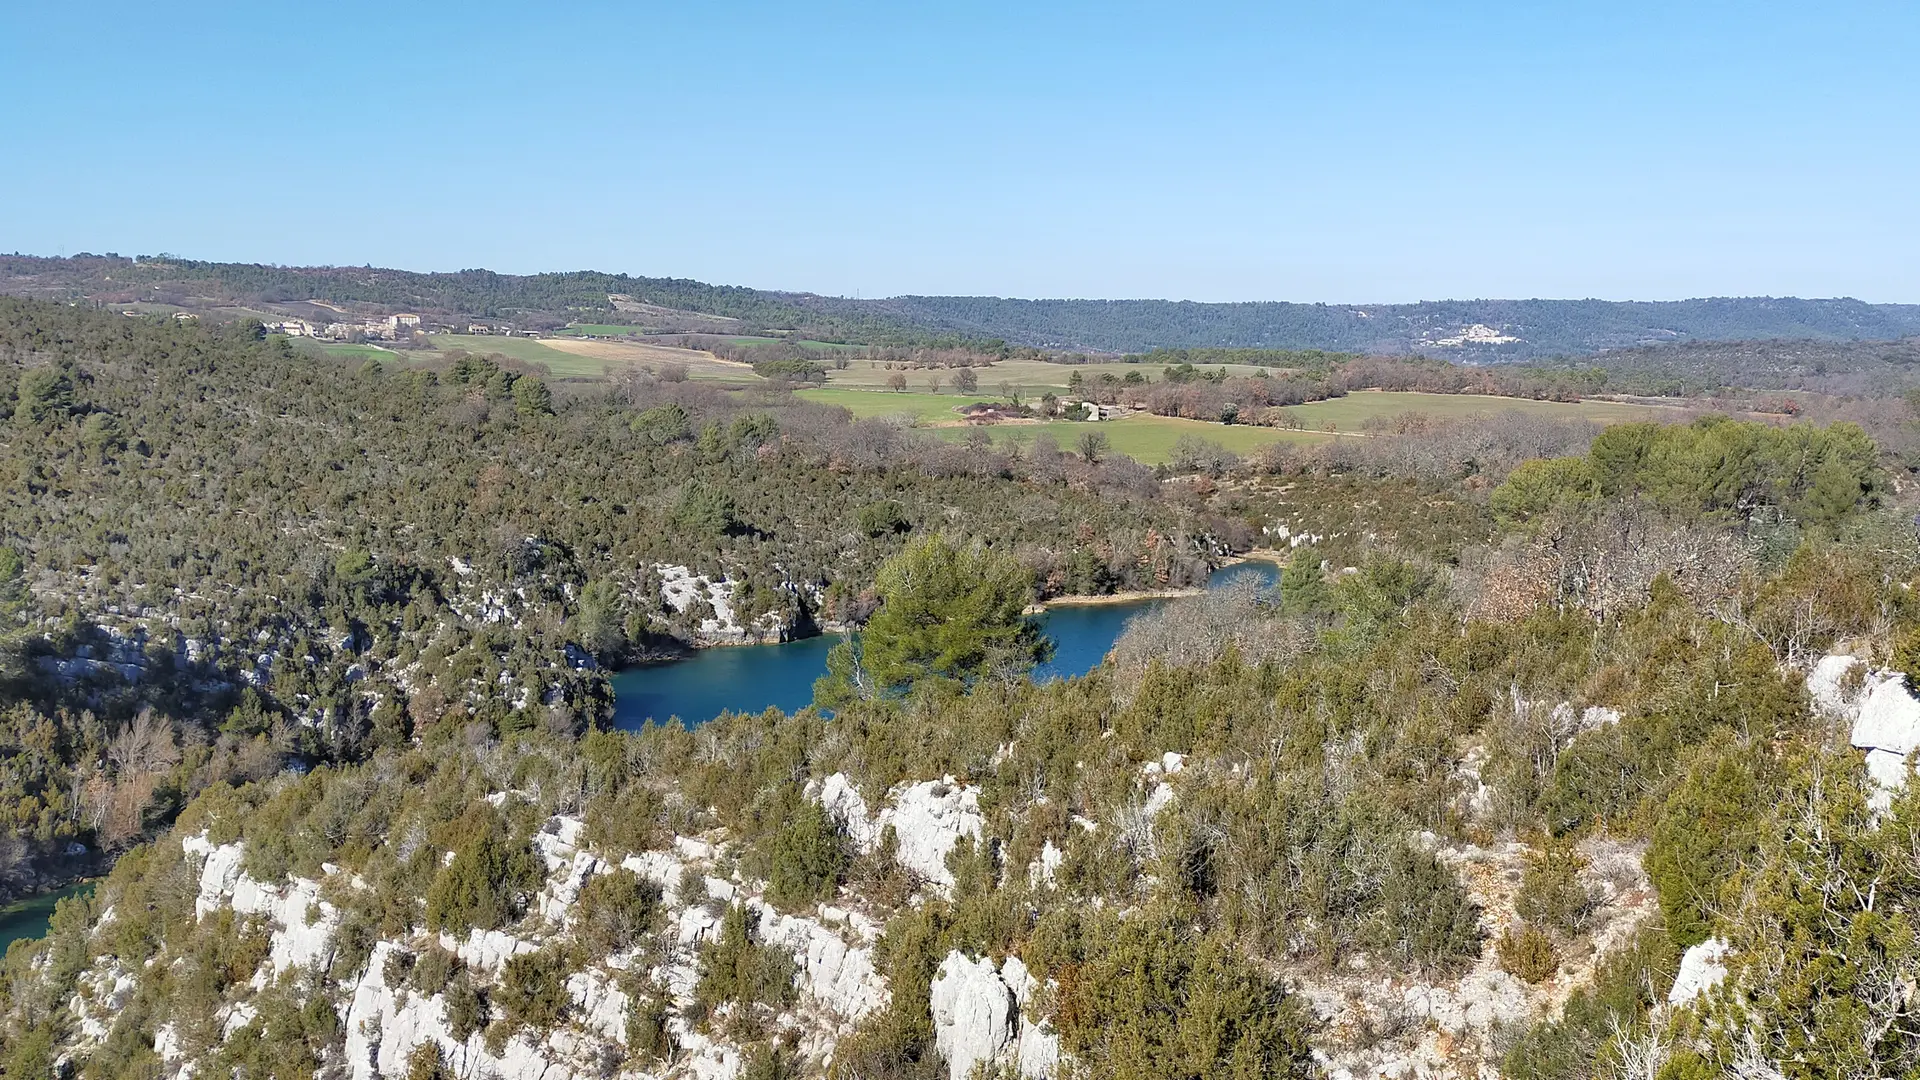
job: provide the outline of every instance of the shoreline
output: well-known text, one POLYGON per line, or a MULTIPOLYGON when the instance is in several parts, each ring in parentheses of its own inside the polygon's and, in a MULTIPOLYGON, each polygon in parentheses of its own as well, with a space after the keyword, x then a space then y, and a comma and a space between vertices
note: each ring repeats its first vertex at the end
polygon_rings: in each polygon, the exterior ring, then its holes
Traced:
MULTIPOLYGON (((1132 603, 1151 600, 1187 597, 1204 594, 1207 590, 1206 586, 1153 590, 1136 590, 1098 595, 1076 594, 1065 595, 1028 606, 1022 614, 1040 614, 1054 607, 1077 607, 1132 603)), ((1211 573, 1252 562, 1265 562, 1282 568, 1286 563, 1285 553, 1271 549, 1255 548, 1244 554, 1225 558, 1211 573)))
MULTIPOLYGON (((1069 594, 1030 604, 1023 610, 1022 615, 1040 615, 1053 608, 1102 606, 1195 596, 1207 592, 1206 585, 1176 589, 1132 590, 1107 594, 1069 594)), ((642 666, 683 661, 709 649, 734 648, 791 644, 842 633, 850 628, 835 623, 819 627, 819 633, 777 641, 730 639, 689 644, 684 652, 644 657, 619 667, 607 667, 608 675, 642 666)), ((1212 572, 1252 562, 1263 562, 1283 567, 1290 553, 1268 548, 1254 548, 1243 554, 1226 557, 1212 572)))

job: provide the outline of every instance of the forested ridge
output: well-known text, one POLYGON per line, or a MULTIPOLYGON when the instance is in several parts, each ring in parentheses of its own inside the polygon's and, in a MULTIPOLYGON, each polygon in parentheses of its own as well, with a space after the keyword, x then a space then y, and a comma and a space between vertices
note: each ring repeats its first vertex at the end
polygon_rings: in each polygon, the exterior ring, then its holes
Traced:
POLYGON ((1606 349, 1691 340, 1802 339, 1824 340, 1897 339, 1920 331, 1920 305, 1873 305, 1853 300, 1806 300, 1794 298, 1722 298, 1658 302, 1543 300, 1428 301, 1411 304, 1206 303, 1158 300, 1030 300, 990 297, 913 297, 879 301, 887 310, 952 332, 1030 344, 1130 352, 1159 348, 1223 347, 1313 349, 1385 353, 1425 352, 1495 362, 1563 355, 1585 355, 1606 349), (1441 344, 1478 324, 1518 341, 1441 344))
POLYGON ((266 305, 315 300, 416 313, 451 322, 473 319, 513 321, 547 330, 574 321, 647 325, 647 317, 625 314, 611 298, 619 296, 663 308, 740 320, 740 331, 795 330, 819 339, 881 344, 932 339, 939 335, 880 310, 806 294, 707 284, 686 279, 640 277, 591 271, 514 275, 478 269, 433 273, 369 267, 292 267, 202 261, 169 257, 76 256, 68 260, 16 256, 0 256, 0 291, 58 300, 108 296, 125 302, 155 300, 183 303, 195 298, 266 305))
POLYGON ((11 624, 7 778, 17 837, 99 836, 95 808, 137 805, 130 849, 91 898, 63 903, 48 941, 15 945, 0 979, 0 1075, 42 1077, 64 1059, 80 1076, 470 1074, 922 1078, 986 1071, 1113 1079, 1428 1074, 1547 1078, 1891 1076, 1919 1070, 1920 784, 1850 743, 1853 716, 1920 673, 1920 551, 1898 438, 1920 421, 1906 403, 1873 416, 1888 446, 1852 423, 1765 422, 1714 415, 1606 428, 1497 414, 1156 473, 973 442, 937 449, 764 387, 733 391, 645 381, 568 396, 498 361, 462 356, 429 377, 304 359, 241 325, 211 329, 4 301, 11 624), (836 650, 811 708, 614 733, 593 725, 599 681, 567 648, 610 656, 679 630, 635 570, 662 559, 726 568, 766 601, 865 624, 836 650), (1026 603, 1052 591, 1191 582, 1257 534, 1286 550, 1280 589, 1231 588, 1139 618, 1091 675, 1037 684, 1026 603), (47 685, 85 622, 136 604, 275 656, 258 678, 154 697, 113 679, 47 685))
POLYGON ((742 331, 789 330, 825 340, 877 345, 999 341, 1050 349, 1128 353, 1163 348, 1313 349, 1384 354, 1422 353, 1488 363, 1592 354, 1606 350, 1697 341, 1892 341, 1920 333, 1920 305, 1868 304, 1857 300, 1744 297, 1652 302, 1585 300, 1451 300, 1401 304, 1032 299, 969 296, 909 296, 864 300, 589 271, 512 276, 479 269, 429 274, 373 267, 289 267, 197 261, 167 256, 132 258, 85 255, 62 259, 0 255, 0 291, 60 300, 92 298, 122 302, 201 299, 266 305, 312 300, 427 313, 452 324, 469 318, 518 320, 543 329, 578 322, 647 325, 664 314, 624 313, 612 296, 665 309, 739 320, 742 331))

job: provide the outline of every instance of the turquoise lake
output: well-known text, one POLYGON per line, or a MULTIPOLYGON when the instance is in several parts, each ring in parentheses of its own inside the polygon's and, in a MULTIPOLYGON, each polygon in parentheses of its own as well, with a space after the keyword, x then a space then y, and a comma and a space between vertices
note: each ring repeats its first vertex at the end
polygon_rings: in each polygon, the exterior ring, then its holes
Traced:
POLYGON ((84 893, 93 887, 93 882, 86 882, 63 889, 33 897, 23 902, 0 909, 0 955, 16 940, 41 938, 46 935, 55 906, 60 899, 84 893))
MULTIPOLYGON (((827 653, 841 639, 833 634, 783 644, 702 649, 689 658, 627 668, 611 677, 615 693, 614 726, 636 730, 650 718, 661 722, 676 716, 690 724, 704 722, 724 711, 759 712, 771 705, 789 713, 810 704, 814 680, 824 674, 827 653)), ((1054 658, 1034 673, 1038 681, 1083 675, 1101 663, 1134 615, 1168 604, 1182 602, 1182 598, 1157 598, 1125 603, 1059 606, 1032 617, 1055 644, 1054 658)), ((1215 571, 1208 584, 1215 588, 1235 577, 1254 574, 1266 586, 1277 580, 1278 566, 1264 562, 1246 562, 1215 571)))

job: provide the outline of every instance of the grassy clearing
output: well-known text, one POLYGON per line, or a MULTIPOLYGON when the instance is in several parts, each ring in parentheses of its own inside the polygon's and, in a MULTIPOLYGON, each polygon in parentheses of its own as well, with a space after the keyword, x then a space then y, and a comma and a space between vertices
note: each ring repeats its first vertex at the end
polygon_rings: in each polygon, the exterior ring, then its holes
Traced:
POLYGON ((634 366, 657 370, 664 364, 684 365, 693 379, 739 382, 757 382, 761 379, 746 365, 722 360, 707 352, 635 342, 549 339, 545 345, 566 354, 579 369, 568 372, 575 377, 600 377, 607 369, 618 370, 634 366))
POLYGON ((1123 454, 1149 465, 1171 462, 1175 445, 1183 436, 1195 436, 1244 455, 1263 446, 1281 442, 1319 442, 1335 437, 1320 433, 1231 425, 1138 414, 1117 420, 1101 422, 1050 421, 1045 423, 942 427, 931 430, 936 436, 954 441, 964 440, 971 431, 986 431, 997 444, 1015 443, 1024 447, 1043 433, 1052 437, 1063 450, 1072 451, 1082 434, 1094 430, 1107 437, 1110 452, 1123 454))
POLYGON ((988 399, 957 394, 901 393, 863 389, 829 387, 803 390, 796 394, 809 401, 845 407, 858 418, 881 416, 906 416, 923 425, 959 420, 957 409, 966 404, 988 399))
MULTIPOLYGON (((1117 381, 1130 373, 1137 373, 1155 382, 1162 381, 1163 367, 1144 364, 1108 363, 1077 365, 1052 364, 1042 361, 1009 360, 973 369, 982 392, 998 394, 1002 382, 1010 383, 1023 394, 1035 396, 1046 391, 1064 393, 1073 374, 1078 371, 1087 387, 1096 386, 1103 375, 1112 375, 1117 381)), ((905 374, 910 390, 924 390, 932 378, 939 377, 944 387, 951 387, 957 369, 932 368, 889 371, 881 364, 855 359, 845 370, 833 370, 828 373, 828 385, 881 389, 893 374, 905 374)), ((1225 365, 1230 375, 1253 376, 1260 368, 1246 365, 1225 365)))
POLYGON ((309 347, 331 356, 344 359, 374 359, 384 364, 407 361, 408 357, 393 350, 371 345, 329 342, 313 342, 309 347))
POLYGON ((530 363, 547 365, 553 374, 558 376, 582 374, 600 375, 602 364, 585 365, 579 357, 557 350, 538 340, 503 336, 436 334, 427 339, 437 351, 444 353, 458 350, 481 355, 498 354, 530 363))
POLYGON ((572 335, 584 335, 606 337, 624 337, 636 335, 642 331, 641 327, 630 325, 606 324, 586 324, 574 323, 558 333, 572 335))
POLYGON ((827 342, 808 339, 794 341, 790 339, 751 335, 728 335, 723 337, 724 342, 739 345, 753 345, 774 344, 788 340, 806 350, 824 352, 865 349, 864 345, 827 342))
POLYGON ((1567 403, 1478 395, 1458 395, 1371 391, 1359 391, 1340 398, 1288 407, 1310 428, 1318 429, 1331 422, 1341 431, 1358 431, 1368 419, 1420 413, 1437 418, 1456 418, 1475 415, 1495 416, 1512 411, 1541 416, 1585 419, 1604 424, 1635 420, 1672 420, 1673 411, 1654 406, 1598 401, 1567 403))

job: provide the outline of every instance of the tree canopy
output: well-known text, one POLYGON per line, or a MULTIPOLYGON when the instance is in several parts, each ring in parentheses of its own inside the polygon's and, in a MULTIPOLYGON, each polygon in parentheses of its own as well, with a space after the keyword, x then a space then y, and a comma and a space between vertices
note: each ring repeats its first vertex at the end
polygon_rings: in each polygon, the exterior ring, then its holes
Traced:
POLYGON ((881 567, 873 587, 880 605, 857 640, 837 645, 816 694, 827 704, 856 697, 897 696, 923 685, 961 687, 989 675, 1008 676, 1023 673, 1050 655, 1051 643, 1023 614, 1035 595, 1032 573, 1012 557, 979 544, 965 544, 941 535, 915 540, 881 567))

